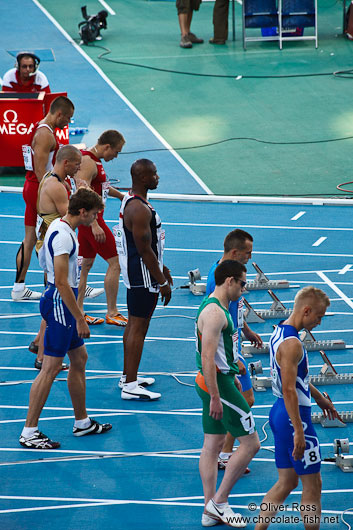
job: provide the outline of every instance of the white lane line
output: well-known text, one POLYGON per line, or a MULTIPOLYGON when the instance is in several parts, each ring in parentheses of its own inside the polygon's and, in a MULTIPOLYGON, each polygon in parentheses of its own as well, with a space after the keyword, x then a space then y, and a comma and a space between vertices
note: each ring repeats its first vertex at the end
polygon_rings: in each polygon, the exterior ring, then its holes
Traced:
MULTIPOLYGON (((353 231, 353 228, 337 227, 339 228, 331 227, 308 227, 280 225, 245 225, 237 224, 237 227, 244 229, 253 229, 286 230, 294 230, 317 231, 353 231)), ((163 225, 172 226, 200 227, 223 228, 234 228, 234 224, 201 223, 172 222, 167 222, 163 220, 163 225)), ((113 221, 105 221, 108 223, 112 222, 117 223, 117 220, 113 221)))
MULTIPOLYGON (((249 229, 290 230, 298 230, 321 231, 353 231, 353 228, 341 227, 317 227, 277 225, 247 225, 237 224, 237 227, 244 229, 249 229)), ((215 228, 234 228, 234 224, 212 223, 200 223, 178 222, 170 222, 163 220, 163 225, 170 226, 175 226, 215 228)), ((10 215, 0 214, 0 218, 14 218, 23 219, 25 216, 15 215, 10 215)), ((116 224, 118 220, 105 219, 106 224, 116 224)), ((303 215, 307 212, 300 212, 290 220, 297 220, 296 218, 299 214, 303 215)))
POLYGON ((103 0, 98 0, 105 9, 112 15, 116 15, 116 12, 103 0))
MULTIPOLYGON (((347 254, 325 253, 319 253, 297 252, 289 252, 267 251, 253 251, 253 255, 273 255, 296 256, 303 256, 326 257, 346 257, 353 258, 353 254, 347 254)), ((186 248, 173 248, 165 248, 166 251, 177 252, 212 253, 216 253, 222 255, 223 250, 217 249, 208 249, 186 248)))
POLYGON ((36 316, 41 316, 41 314, 39 313, 32 313, 28 314, 22 314, 6 315, 2 315, 1 314, 0 319, 11 319, 26 318, 36 316))
POLYGON ((293 221, 296 221, 297 220, 301 217, 306 213, 305 211, 301 211, 299 212, 294 216, 290 219, 293 221))
POLYGON ((346 274, 346 272, 353 271, 352 266, 352 264, 348 264, 346 265, 337 273, 341 275, 346 274))
MULTIPOLYGON (((319 253, 295 252, 287 252, 265 251, 254 251, 253 254, 260 255, 274 255, 297 256, 304 256, 327 257, 344 257, 353 258, 353 254, 345 254, 325 253, 327 254, 319 253)), ((165 248, 166 251, 180 252, 211 253, 216 253, 221 255, 223 251, 220 249, 209 249, 187 248, 165 248)), ((12 241, 0 241, 0 244, 20 245, 22 242, 12 241)))
POLYGON ((317 247, 323 243, 327 238, 328 237, 320 237, 317 241, 312 244, 312 246, 317 247))
MULTIPOLYGON (((205 497, 201 496, 191 496, 189 497, 184 497, 164 498, 156 499, 163 501, 174 501, 172 502, 181 501, 201 500, 205 497)), ((240 493, 230 494, 229 497, 241 497, 239 498, 246 497, 263 497, 267 492, 258 492, 240 493)), ((345 493, 352 493, 353 489, 335 489, 333 490, 322 490, 321 494, 327 494, 338 493, 336 494, 345 493)), ((292 491, 290 495, 301 495, 303 491, 299 490, 294 490, 296 491, 292 491)), ((83 502, 86 499, 82 499, 83 502)), ((72 498, 68 500, 73 500, 72 498)), ((55 500, 57 499, 52 499, 55 500)))
POLYGON ((137 109, 124 95, 102 70, 88 55, 71 37, 57 21, 41 4, 38 0, 32 0, 37 6, 62 34, 75 49, 80 53, 102 78, 123 101, 160 142, 163 144, 174 157, 188 172, 206 193, 210 195, 214 194, 195 172, 181 157, 147 120, 137 109))
POLYGON ((353 308, 353 304, 352 300, 345 295, 326 275, 323 272, 319 271, 317 273, 320 278, 324 280, 326 284, 340 296, 346 303, 349 307, 353 308))

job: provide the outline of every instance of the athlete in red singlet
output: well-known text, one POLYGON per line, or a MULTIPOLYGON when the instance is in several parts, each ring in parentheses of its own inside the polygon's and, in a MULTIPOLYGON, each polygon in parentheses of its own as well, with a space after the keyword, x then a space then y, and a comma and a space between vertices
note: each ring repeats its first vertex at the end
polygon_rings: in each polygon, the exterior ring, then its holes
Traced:
POLYGON ((30 145, 24 147, 25 168, 27 169, 26 178, 23 190, 23 196, 26 204, 25 217, 25 237, 16 256, 16 280, 11 294, 13 301, 40 299, 41 293, 32 291, 25 287, 25 277, 30 263, 32 252, 36 242, 36 235, 35 230, 37 219, 37 210, 36 206, 39 183, 46 172, 50 170, 55 162, 55 156, 59 146, 57 139, 54 132, 55 128, 63 129, 69 122, 73 115, 74 109, 73 103, 67 98, 63 96, 59 96, 51 104, 48 114, 35 127, 31 138, 30 145))
MULTIPOLYGON (((103 219, 103 212, 100 212, 95 222, 90 226, 80 226, 78 232, 79 254, 82 258, 81 278, 79 286, 78 305, 83 309, 83 298, 85 294, 88 274, 93 264, 97 254, 107 261, 108 267, 105 277, 104 284, 107 302, 107 313, 105 319, 106 323, 119 326, 126 326, 128 320, 118 312, 116 303, 119 285, 120 268, 114 236, 103 219)), ((121 199, 125 196, 109 184, 101 160, 108 162, 117 157, 125 142, 125 138, 116 130, 106 130, 99 138, 95 146, 86 151, 81 151, 83 156, 80 171, 76 174, 77 179, 85 180, 102 198, 104 203, 108 195, 121 199)), ((103 319, 86 315, 86 321, 90 324, 97 324, 104 323, 103 319)))

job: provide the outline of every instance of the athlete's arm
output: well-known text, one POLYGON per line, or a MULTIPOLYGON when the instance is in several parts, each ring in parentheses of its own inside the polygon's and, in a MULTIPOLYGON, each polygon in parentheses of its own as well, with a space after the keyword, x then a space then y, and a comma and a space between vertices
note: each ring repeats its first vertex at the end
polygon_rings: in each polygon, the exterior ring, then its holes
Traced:
POLYGON ((57 288, 63 301, 76 321, 78 335, 82 338, 88 338, 90 335, 90 331, 83 314, 77 304, 73 291, 68 282, 69 258, 69 254, 61 254, 63 255, 54 256, 54 265, 55 285, 57 288))
POLYGON ((124 196, 125 195, 116 188, 111 186, 109 188, 108 195, 118 199, 123 200, 124 196))
POLYGON ((33 168, 36 176, 39 182, 41 181, 43 177, 46 172, 46 167, 48 163, 50 152, 54 150, 56 143, 52 133, 45 127, 41 127, 35 134, 32 145, 33 151, 33 168))
POLYGON ((299 460, 303 457, 305 448, 305 440, 303 426, 299 411, 299 407, 298 396, 296 390, 296 381, 298 368, 298 364, 302 356, 302 347, 300 343, 297 339, 288 339, 279 346, 277 353, 277 361, 281 369, 283 395, 285 406, 293 426, 294 432, 294 447, 292 455, 295 460, 299 460))
MULTIPOLYGON (((66 187, 64 186, 56 180, 52 182, 47 184, 47 190, 48 196, 51 201, 53 205, 54 210, 62 217, 67 213, 68 203, 68 197, 66 187)), ((45 209, 40 209, 41 212, 46 213, 45 209)), ((39 206, 41 206, 42 196, 39 202, 39 206)), ((51 213, 53 212, 46 212, 51 213)))
POLYGON ((162 296, 162 301, 164 301, 164 306, 168 304, 171 298, 171 289, 168 280, 160 269, 157 257, 152 248, 152 236, 150 227, 151 213, 149 209, 141 201, 136 200, 129 202, 124 212, 125 222, 129 223, 137 250, 150 273, 161 286, 166 282, 168 283, 164 286, 159 288, 162 296))
POLYGON ((330 400, 324 397, 322 393, 313 385, 310 382, 309 386, 310 386, 311 395, 318 405, 323 411, 324 416, 330 418, 328 419, 340 418, 339 414, 330 400))
POLYGON ((74 178, 76 182, 77 186, 80 186, 79 181, 85 181, 90 187, 93 180, 97 175, 97 166, 94 160, 87 155, 83 155, 81 160, 80 169, 75 173, 74 178))
POLYGON ((222 330, 226 327, 227 323, 224 313, 216 304, 212 304, 205 307, 199 318, 199 324, 202 335, 202 370, 210 396, 210 410, 209 415, 216 420, 220 420, 223 415, 223 406, 221 402, 217 382, 215 356, 219 342, 220 337, 222 330))
POLYGON ((243 332, 245 336, 251 343, 253 345, 257 348, 259 348, 263 346, 263 342, 260 336, 251 330, 246 322, 244 320, 243 331, 243 332))

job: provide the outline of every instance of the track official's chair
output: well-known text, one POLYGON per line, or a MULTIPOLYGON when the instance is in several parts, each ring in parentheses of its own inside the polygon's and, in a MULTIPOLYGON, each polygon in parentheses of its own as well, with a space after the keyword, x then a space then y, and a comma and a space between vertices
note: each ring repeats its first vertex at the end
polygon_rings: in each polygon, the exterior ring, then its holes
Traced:
POLYGON ((269 40, 274 41, 279 41, 279 35, 259 36, 246 36, 246 30, 252 28, 274 28, 279 26, 278 13, 276 0, 243 0, 242 9, 243 42, 244 49, 246 49, 246 42, 255 41, 265 41, 269 40))
POLYGON ((317 0, 278 0, 279 24, 279 41, 280 49, 282 49, 282 42, 286 40, 314 40, 316 49, 318 46, 317 9, 317 0), (288 30, 294 30, 297 28, 307 28, 309 27, 314 28, 314 35, 304 36, 292 35, 288 35, 288 30))

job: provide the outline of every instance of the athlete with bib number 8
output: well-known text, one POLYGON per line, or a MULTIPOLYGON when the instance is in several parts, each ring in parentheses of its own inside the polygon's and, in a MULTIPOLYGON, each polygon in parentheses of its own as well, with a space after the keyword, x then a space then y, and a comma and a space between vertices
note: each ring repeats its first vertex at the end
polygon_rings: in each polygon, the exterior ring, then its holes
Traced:
POLYGON ((325 398, 309 381, 308 364, 308 355, 297 333, 304 328, 310 331, 320 324, 330 302, 326 294, 321 290, 308 285, 297 293, 292 314, 286 321, 282 321, 275 329, 270 340, 270 357, 272 389, 277 399, 270 412, 270 425, 274 435, 275 445, 275 459, 279 477, 276 483, 265 496, 261 505, 268 509, 261 511, 256 530, 265 530, 269 525, 271 518, 276 512, 276 508, 282 504, 301 479, 303 491, 301 501, 300 513, 303 520, 305 529, 316 530, 320 527, 321 503, 321 481, 320 468, 321 460, 319 442, 311 420, 311 397, 314 399, 325 415, 332 419, 338 417, 338 413, 329 399, 325 398))

